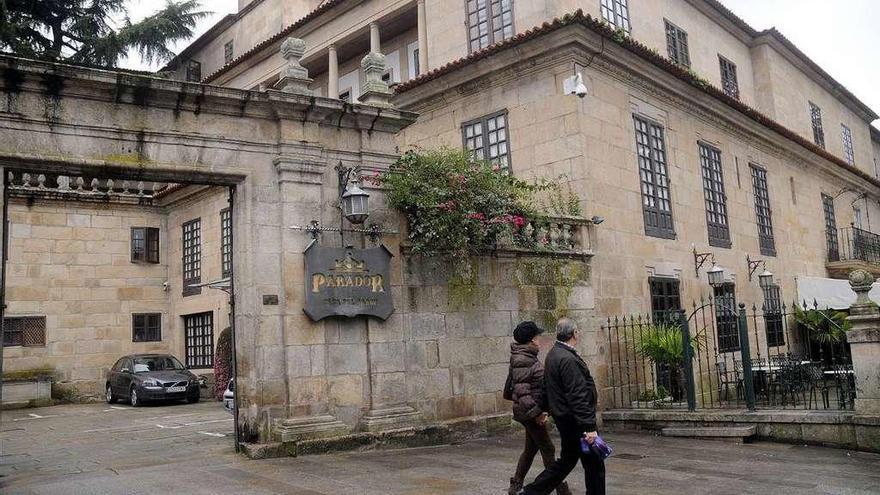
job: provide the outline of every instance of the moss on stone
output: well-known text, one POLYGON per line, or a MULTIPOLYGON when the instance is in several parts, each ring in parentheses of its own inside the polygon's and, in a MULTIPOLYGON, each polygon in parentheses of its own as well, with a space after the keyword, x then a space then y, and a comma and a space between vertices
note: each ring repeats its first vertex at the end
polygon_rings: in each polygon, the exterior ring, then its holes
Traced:
POLYGON ((54 379, 56 375, 55 369, 50 367, 40 367, 31 369, 12 371, 7 371, 3 373, 3 381, 7 382, 18 381, 45 380, 54 379))

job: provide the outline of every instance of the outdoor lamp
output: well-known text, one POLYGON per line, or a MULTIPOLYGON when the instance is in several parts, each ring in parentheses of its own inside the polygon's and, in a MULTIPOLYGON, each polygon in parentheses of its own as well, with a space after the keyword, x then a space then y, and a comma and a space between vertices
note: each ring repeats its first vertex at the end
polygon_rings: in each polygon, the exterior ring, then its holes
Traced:
POLYGON ((765 268, 763 272, 758 276, 759 280, 759 286, 763 289, 767 289, 773 286, 774 284, 773 274, 765 268))
POLYGON ((715 264, 713 264, 712 268, 707 271, 708 281, 710 286, 715 287, 719 287, 723 285, 724 279, 724 269, 715 264))
POLYGON ((342 203, 344 216, 353 224, 361 224, 369 217, 368 202, 369 194, 360 188, 357 181, 352 181, 345 191, 342 196, 342 203))

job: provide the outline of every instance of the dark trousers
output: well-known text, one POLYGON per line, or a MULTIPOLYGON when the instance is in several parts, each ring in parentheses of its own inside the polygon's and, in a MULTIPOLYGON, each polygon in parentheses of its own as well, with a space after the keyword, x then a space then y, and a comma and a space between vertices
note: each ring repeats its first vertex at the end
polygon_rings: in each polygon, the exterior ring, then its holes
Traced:
POLYGON ((580 441, 584 432, 579 430, 574 423, 566 418, 555 418, 561 439, 561 455, 559 460, 539 474, 535 481, 524 488, 523 495, 547 495, 561 483, 574 468, 579 460, 584 468, 586 491, 586 495, 605 495, 605 470, 604 461, 599 456, 589 453, 582 453, 580 441))
POLYGON ((524 480, 533 462, 535 455, 540 451, 545 469, 550 466, 555 462, 555 449, 546 426, 539 424, 534 419, 532 420, 519 422, 525 427, 525 442, 524 449, 519 459, 514 477, 518 481, 524 480))

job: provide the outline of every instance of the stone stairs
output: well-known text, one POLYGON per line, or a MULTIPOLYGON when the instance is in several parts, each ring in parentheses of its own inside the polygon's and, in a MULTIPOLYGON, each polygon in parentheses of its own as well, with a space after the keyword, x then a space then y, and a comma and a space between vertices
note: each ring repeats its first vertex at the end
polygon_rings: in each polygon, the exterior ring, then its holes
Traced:
POLYGON ((737 443, 747 443, 754 439, 756 435, 756 426, 732 426, 710 427, 692 427, 688 426, 672 427, 663 428, 661 431, 662 436, 696 438, 727 441, 737 443))

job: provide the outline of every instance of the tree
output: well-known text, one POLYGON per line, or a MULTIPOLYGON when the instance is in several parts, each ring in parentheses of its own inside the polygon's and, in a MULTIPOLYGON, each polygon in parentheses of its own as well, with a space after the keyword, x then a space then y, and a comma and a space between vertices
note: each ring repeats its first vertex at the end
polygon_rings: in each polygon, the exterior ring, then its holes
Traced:
POLYGON ((211 13, 197 10, 200 6, 199 0, 167 0, 163 9, 136 23, 131 23, 126 6, 127 0, 0 0, 0 51, 9 52, 22 57, 54 61, 67 61, 78 64, 112 68, 132 50, 136 51, 145 63, 166 62, 175 55, 168 47, 173 43, 190 38, 196 23, 211 13), (122 19, 117 28, 115 19, 122 19))

